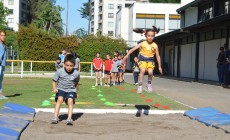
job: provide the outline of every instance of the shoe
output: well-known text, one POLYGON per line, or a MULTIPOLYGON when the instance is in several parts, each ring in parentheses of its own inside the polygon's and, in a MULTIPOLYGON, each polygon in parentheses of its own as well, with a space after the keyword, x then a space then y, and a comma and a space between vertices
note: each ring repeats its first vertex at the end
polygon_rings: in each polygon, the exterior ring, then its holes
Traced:
POLYGON ((98 86, 97 82, 95 85, 96 86, 98 86))
POLYGON ((104 84, 104 86, 107 86, 107 84, 104 84))
POLYGON ((138 84, 139 83, 135 83, 136 87, 138 84))
POLYGON ((70 117, 70 119, 67 119, 66 122, 67 125, 73 125, 73 121, 70 117))
POLYGON ((103 86, 101 82, 100 86, 103 86))
POLYGON ((138 86, 137 93, 139 94, 143 93, 142 92, 143 87, 142 86, 138 86))
POLYGON ((2 96, 1 94, 0 99, 8 99, 8 97, 5 97, 3 94, 2 96))
POLYGON ((53 117, 51 120, 51 124, 57 124, 59 120, 58 117, 53 117))
POLYGON ((147 89, 148 92, 152 92, 153 91, 152 86, 152 84, 148 84, 146 85, 147 89))

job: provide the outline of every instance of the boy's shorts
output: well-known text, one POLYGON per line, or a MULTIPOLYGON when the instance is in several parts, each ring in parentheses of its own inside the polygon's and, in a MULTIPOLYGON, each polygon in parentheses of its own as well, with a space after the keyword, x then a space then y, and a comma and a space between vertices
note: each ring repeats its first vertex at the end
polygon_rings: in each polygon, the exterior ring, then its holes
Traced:
POLYGON ((104 73, 104 74, 111 75, 110 71, 105 70, 104 73))
POLYGON ((123 70, 122 69, 118 69, 118 73, 123 73, 123 70))
POLYGON ((75 104, 76 93, 74 92, 67 92, 60 90, 59 89, 57 95, 56 93, 55 101, 57 102, 59 96, 63 97, 64 100, 67 105, 68 105, 68 100, 69 98, 73 99, 73 104, 75 104))
POLYGON ((101 72, 103 70, 100 69, 98 70, 93 70, 96 72, 101 72))
POLYGON ((145 68, 146 72, 148 69, 148 68, 152 68, 154 71, 155 65, 155 63, 153 62, 143 61, 139 61, 138 63, 140 70, 141 68, 145 68))

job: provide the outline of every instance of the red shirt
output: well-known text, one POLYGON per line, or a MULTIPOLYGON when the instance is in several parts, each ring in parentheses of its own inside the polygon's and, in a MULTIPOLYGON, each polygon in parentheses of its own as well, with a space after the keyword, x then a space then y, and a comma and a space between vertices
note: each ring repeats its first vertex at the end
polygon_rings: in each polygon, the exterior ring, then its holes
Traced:
POLYGON ((113 61, 111 59, 107 59, 106 61, 105 59, 105 71, 110 71, 112 67, 113 61))
POLYGON ((94 64, 96 69, 101 69, 103 67, 101 67, 103 63, 103 60, 100 58, 94 58, 93 60, 93 64, 94 64))

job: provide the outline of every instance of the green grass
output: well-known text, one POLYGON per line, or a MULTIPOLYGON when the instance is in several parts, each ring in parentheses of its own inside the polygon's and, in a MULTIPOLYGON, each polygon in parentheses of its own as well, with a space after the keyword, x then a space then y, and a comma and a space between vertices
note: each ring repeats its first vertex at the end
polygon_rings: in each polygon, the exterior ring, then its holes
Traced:
MULTIPOLYGON (((136 86, 126 83, 120 86, 114 86, 110 87, 98 86, 94 89, 92 89, 92 85, 94 85, 94 79, 87 79, 81 78, 79 86, 79 97, 76 101, 80 103, 85 102, 91 102, 95 104, 77 105, 77 108, 112 108, 129 109, 133 109, 136 107, 130 106, 126 107, 122 107, 122 105, 116 105, 119 104, 129 104, 148 105, 152 105, 157 103, 161 105, 168 106, 172 109, 177 110, 182 109, 180 110, 185 110, 190 109, 167 98, 165 98, 157 94, 153 93, 143 93, 144 97, 141 98, 140 95, 135 92, 136 86), (111 102, 115 105, 111 106, 103 104, 106 102, 111 102), (149 103, 145 102, 147 98, 153 101, 149 103), (105 98, 107 101, 101 101, 100 98, 105 98), (104 97, 98 97, 98 94, 102 94, 104 97)), ((36 108, 41 108, 41 105, 44 100, 48 100, 53 95, 51 83, 52 82, 51 78, 22 78, 24 79, 16 78, 5 78, 3 84, 3 88, 4 94, 10 98, 7 100, 0 100, 0 108, 7 102, 17 103, 20 104, 36 108)), ((42 108, 53 108, 55 104, 51 104, 53 105, 46 107, 42 108)), ((61 107, 67 107, 65 104, 61 107)), ((152 110, 156 108, 151 107, 152 110)), ((50 100, 52 102, 54 100, 50 100)))

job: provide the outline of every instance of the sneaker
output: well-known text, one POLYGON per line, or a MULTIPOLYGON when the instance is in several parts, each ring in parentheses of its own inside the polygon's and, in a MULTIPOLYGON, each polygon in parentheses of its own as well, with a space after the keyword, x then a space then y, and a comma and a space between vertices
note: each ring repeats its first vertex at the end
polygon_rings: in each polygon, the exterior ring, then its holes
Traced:
POLYGON ((139 83, 135 83, 136 87, 138 84, 139 83))
POLYGON ((104 84, 104 86, 107 86, 107 84, 104 84))
POLYGON ((67 119, 66 122, 67 125, 73 125, 73 121, 70 117, 70 119, 67 119))
POLYGON ((8 97, 5 97, 3 94, 2 96, 1 94, 0 99, 8 99, 8 97))
POLYGON ((152 92, 153 91, 152 86, 152 84, 148 84, 146 85, 147 89, 148 92, 152 92))
POLYGON ((57 124, 59 119, 57 118, 59 117, 53 117, 51 120, 51 124, 57 124))
POLYGON ((142 93, 142 86, 138 86, 137 93, 140 94, 142 93))
POLYGON ((96 86, 98 86, 97 82, 95 85, 96 86))

